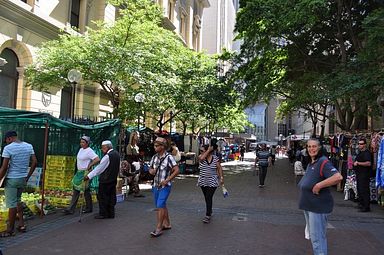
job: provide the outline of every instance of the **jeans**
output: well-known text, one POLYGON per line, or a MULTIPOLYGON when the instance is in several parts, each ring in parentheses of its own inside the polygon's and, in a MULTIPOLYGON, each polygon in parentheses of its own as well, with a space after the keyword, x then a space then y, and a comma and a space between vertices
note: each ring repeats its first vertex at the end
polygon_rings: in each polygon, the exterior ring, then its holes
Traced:
POLYGON ((259 182, 260 185, 264 185, 265 180, 267 173, 267 171, 268 167, 266 166, 260 166, 259 182))
POLYGON ((304 211, 305 221, 306 219, 306 225, 308 228, 313 250, 313 254, 316 255, 327 255, 327 245, 326 232, 327 222, 329 214, 326 214, 316 213, 308 211, 304 211))
POLYGON ((217 187, 213 187, 203 186, 201 188, 205 198, 206 206, 206 216, 211 216, 212 212, 213 196, 215 192, 216 188, 217 187))

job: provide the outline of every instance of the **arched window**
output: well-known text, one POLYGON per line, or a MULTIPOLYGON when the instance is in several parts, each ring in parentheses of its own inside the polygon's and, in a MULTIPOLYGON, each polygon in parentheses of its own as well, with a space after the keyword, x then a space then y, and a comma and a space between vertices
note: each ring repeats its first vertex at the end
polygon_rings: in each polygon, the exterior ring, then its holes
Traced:
POLYGON ((0 106, 3 107, 15 108, 16 106, 17 87, 18 81, 18 73, 16 68, 19 66, 18 56, 11 50, 6 48, 1 52, 0 57, 6 60, 8 62, 4 66, 0 68, 0 106))

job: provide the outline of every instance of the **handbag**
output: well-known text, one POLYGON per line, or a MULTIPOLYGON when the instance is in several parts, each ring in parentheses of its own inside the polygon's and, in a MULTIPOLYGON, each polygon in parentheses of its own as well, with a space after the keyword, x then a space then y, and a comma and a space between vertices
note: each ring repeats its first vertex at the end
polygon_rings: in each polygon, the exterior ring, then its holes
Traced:
POLYGON ((222 188, 222 192, 224 197, 225 198, 229 196, 229 192, 228 191, 223 184, 221 187, 222 188))

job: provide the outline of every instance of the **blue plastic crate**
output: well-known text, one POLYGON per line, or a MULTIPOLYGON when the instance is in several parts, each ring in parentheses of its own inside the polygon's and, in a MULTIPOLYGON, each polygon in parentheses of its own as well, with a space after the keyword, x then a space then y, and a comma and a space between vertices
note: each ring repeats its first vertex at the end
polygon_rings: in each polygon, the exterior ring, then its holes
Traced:
POLYGON ((124 194, 120 194, 116 195, 116 202, 119 203, 124 201, 124 194))

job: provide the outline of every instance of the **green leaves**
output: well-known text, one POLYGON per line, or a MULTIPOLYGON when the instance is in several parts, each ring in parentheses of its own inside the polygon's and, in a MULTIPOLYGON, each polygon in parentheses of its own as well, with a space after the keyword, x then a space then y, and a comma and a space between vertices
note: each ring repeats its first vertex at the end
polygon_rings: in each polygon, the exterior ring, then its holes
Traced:
POLYGON ((100 85, 113 105, 115 117, 119 117, 130 122, 136 120, 138 114, 142 115, 144 111, 148 117, 153 119, 160 130, 171 120, 167 117, 170 110, 174 112, 173 117, 180 120, 192 129, 197 130, 206 125, 207 121, 217 121, 223 116, 228 116, 227 112, 229 108, 238 106, 238 100, 232 88, 217 77, 217 58, 209 56, 203 53, 197 53, 185 47, 176 34, 161 27, 162 13, 159 7, 150 0, 110 0, 109 3, 121 7, 119 19, 112 25, 101 22, 95 22, 96 29, 88 28, 86 34, 82 36, 63 35, 57 40, 48 42, 42 45, 38 52, 36 62, 27 68, 26 73, 28 85, 36 89, 45 90, 52 86, 62 87, 70 85, 66 78, 69 70, 75 68, 83 74, 83 81, 87 86, 96 87, 100 85), (145 101, 139 106, 134 100, 134 96, 140 92, 145 95, 145 101), (196 119, 205 120, 198 123, 196 119), (196 128, 192 128, 192 122, 196 128))
MULTIPOLYGON (((280 109, 280 113, 285 114, 300 108, 312 111, 322 119, 327 117, 324 113, 327 105, 335 105, 340 111, 338 115, 342 118, 342 112, 350 112, 346 115, 358 118, 362 108, 368 113, 368 108, 375 109, 376 94, 371 91, 377 91, 383 82, 382 64, 384 55, 383 36, 383 5, 375 1, 347 1, 303 0, 286 1, 268 0, 242 0, 241 4, 242 8, 237 17, 236 29, 239 34, 238 38, 244 42, 239 55, 233 58, 234 66, 230 80, 243 94, 248 105, 262 100, 267 101, 271 98, 277 96, 284 98, 285 102, 280 109), (243 85, 239 86, 239 81, 243 81, 243 85)), ((339 125, 346 130, 358 128, 351 121, 349 125, 345 120, 340 120, 339 125)))

